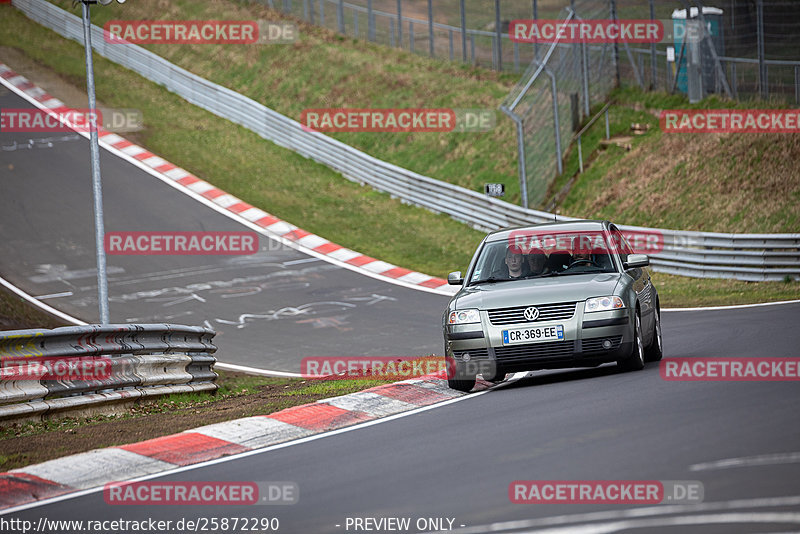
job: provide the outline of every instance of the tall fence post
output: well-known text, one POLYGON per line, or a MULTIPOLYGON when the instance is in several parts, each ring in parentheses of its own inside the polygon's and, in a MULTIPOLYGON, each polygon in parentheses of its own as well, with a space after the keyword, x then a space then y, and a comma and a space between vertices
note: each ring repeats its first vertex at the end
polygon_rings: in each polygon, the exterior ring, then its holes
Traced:
POLYGON ((390 29, 389 30, 390 38, 390 47, 395 47, 395 19, 393 18, 389 18, 389 23, 390 29))
POLYGON ((453 30, 449 28, 448 32, 449 48, 449 57, 450 61, 453 61, 454 57, 454 49, 453 34, 453 30))
POLYGON ((409 49, 412 54, 415 50, 415 40, 414 25, 413 21, 409 20, 409 29, 408 33, 409 37, 409 49))
POLYGON ((434 57, 434 32, 433 9, 433 0, 428 0, 428 22, 429 44, 429 53, 430 57, 434 57))
POLYGON ((345 34, 344 12, 343 3, 344 0, 339 0, 337 7, 337 22, 340 33, 345 34))
POLYGON ((368 25, 368 39, 371 43, 375 41, 375 22, 373 8, 373 4, 372 0, 368 0, 367 7, 368 5, 368 15, 367 19, 368 25))
POLYGON ((527 181, 526 158, 524 140, 524 130, 521 118, 503 104, 499 108, 512 119, 516 126, 517 134, 519 178, 521 198, 521 204, 524 209, 528 209, 529 199, 528 201, 527 181))
POLYGON ((467 62, 467 46, 466 23, 465 0, 460 0, 460 16, 461 30, 462 52, 462 57, 464 62, 467 62))
POLYGON ((563 172, 561 145, 560 126, 558 108, 557 82, 554 74, 545 69, 544 72, 551 78, 551 86, 553 106, 554 125, 555 133, 556 157, 558 175, 563 172))
POLYGON ((325 25, 325 10, 324 6, 325 0, 319 0, 319 6, 320 14, 319 18, 321 27, 325 25))
POLYGON ((398 46, 402 49, 402 37, 403 33, 402 26, 402 0, 397 0, 397 21, 398 33, 397 37, 398 41, 398 46))
POLYGON ((764 99, 768 99, 767 74, 767 70, 765 60, 764 28, 763 5, 763 0, 756 0, 757 10, 757 48, 759 67, 759 81, 761 97, 764 99))
MULTIPOLYGON (((616 39, 614 42, 614 55, 615 71, 616 85, 618 88, 621 84, 621 79, 619 65, 619 49, 618 42, 616 39)), ((617 19, 616 0, 610 0, 610 19, 616 21, 617 19)))
MULTIPOLYGON (((657 61, 656 46, 655 42, 651 42, 650 46, 651 52, 651 82, 650 86, 651 90, 656 90, 657 86, 657 61)), ((654 0, 649 0, 650 16, 651 21, 655 21, 655 15, 654 0)))
MULTIPOLYGON (((538 0, 532 0, 532 16, 534 20, 538 20, 538 0)), ((538 41, 534 43, 534 56, 537 61, 539 57, 539 45, 538 41)))
POLYGON ((581 43, 582 61, 582 73, 584 104, 584 114, 588 117, 590 113, 590 105, 588 63, 587 43, 581 43))
POLYGON ((502 70, 502 45, 501 41, 502 37, 502 29, 500 5, 500 0, 495 0, 495 23, 496 43, 497 65, 497 69, 498 71, 502 70))

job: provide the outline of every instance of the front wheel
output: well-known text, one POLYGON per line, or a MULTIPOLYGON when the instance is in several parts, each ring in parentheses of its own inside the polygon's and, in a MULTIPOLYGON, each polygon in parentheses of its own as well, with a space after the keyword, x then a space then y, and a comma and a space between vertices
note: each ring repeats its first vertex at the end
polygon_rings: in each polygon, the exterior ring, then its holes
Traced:
POLYGON ((655 311, 655 316, 653 338, 650 345, 645 349, 645 361, 660 361, 663 357, 661 324, 660 319, 660 309, 657 307, 655 311))
POLYGON ((642 370, 644 367, 644 348, 641 330, 641 322, 638 310, 635 316, 635 343, 631 356, 625 359, 617 361, 617 364, 625 371, 633 371, 642 370))
POLYGON ((474 387, 476 382, 476 375, 471 376, 467 374, 463 366, 459 366, 456 361, 451 358, 446 358, 446 367, 447 371, 448 385, 450 388, 458 391, 467 392, 471 391, 474 387))

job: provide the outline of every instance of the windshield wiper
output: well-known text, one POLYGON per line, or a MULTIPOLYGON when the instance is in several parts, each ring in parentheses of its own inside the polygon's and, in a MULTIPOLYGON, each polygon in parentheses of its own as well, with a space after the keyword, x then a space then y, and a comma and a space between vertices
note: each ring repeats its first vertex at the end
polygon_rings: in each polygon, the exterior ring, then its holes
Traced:
POLYGON ((469 285, 474 285, 482 283, 493 283, 505 281, 508 281, 508 279, 502 278, 497 278, 493 276, 490 276, 490 277, 483 279, 471 282, 469 285))
POLYGON ((532 274, 525 277, 526 279, 529 278, 541 278, 553 276, 557 276, 562 274, 562 272, 558 271, 551 271, 547 273, 533 274, 532 274))

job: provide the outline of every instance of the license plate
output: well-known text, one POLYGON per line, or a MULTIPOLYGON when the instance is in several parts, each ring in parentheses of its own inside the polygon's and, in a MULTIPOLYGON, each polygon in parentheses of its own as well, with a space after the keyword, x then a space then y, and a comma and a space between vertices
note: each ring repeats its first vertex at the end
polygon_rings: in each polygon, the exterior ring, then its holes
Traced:
POLYGON ((502 330, 503 345, 516 344, 533 343, 545 341, 564 340, 564 332, 563 325, 554 325, 552 326, 533 327, 520 329, 506 330, 502 330))

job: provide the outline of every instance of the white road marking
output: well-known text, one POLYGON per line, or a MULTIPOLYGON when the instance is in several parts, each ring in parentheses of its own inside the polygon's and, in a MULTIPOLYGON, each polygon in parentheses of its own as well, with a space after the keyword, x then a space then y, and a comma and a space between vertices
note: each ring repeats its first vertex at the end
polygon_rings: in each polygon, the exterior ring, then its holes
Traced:
POLYGON ((661 312, 668 311, 672 312, 679 311, 712 311, 721 310, 740 309, 778 305, 800 303, 800 299, 795 300, 781 301, 736 305, 722 306, 702 307, 680 308, 662 308, 661 312))
POLYGON ((762 455, 745 457, 730 458, 709 462, 695 464, 690 466, 690 471, 702 471, 732 468, 771 465, 780 465, 785 464, 800 463, 800 452, 791 452, 787 453, 779 453, 762 455))
POLYGON ((747 508, 761 508, 791 506, 800 506, 800 495, 782 497, 746 499, 681 505, 658 505, 620 510, 613 510, 576 514, 569 514, 533 519, 510 521, 471 526, 453 531, 454 534, 482 534, 488 532, 501 532, 578 523, 640 518, 701 512, 726 511, 737 511, 747 508))
POLYGON ((720 524, 779 523, 800 524, 800 513, 753 512, 751 513, 735 513, 713 514, 694 516, 685 516, 651 519, 629 520, 579 526, 573 525, 565 527, 519 531, 526 533, 549 534, 608 534, 635 529, 649 529, 659 527, 667 527, 697 525, 720 524))

